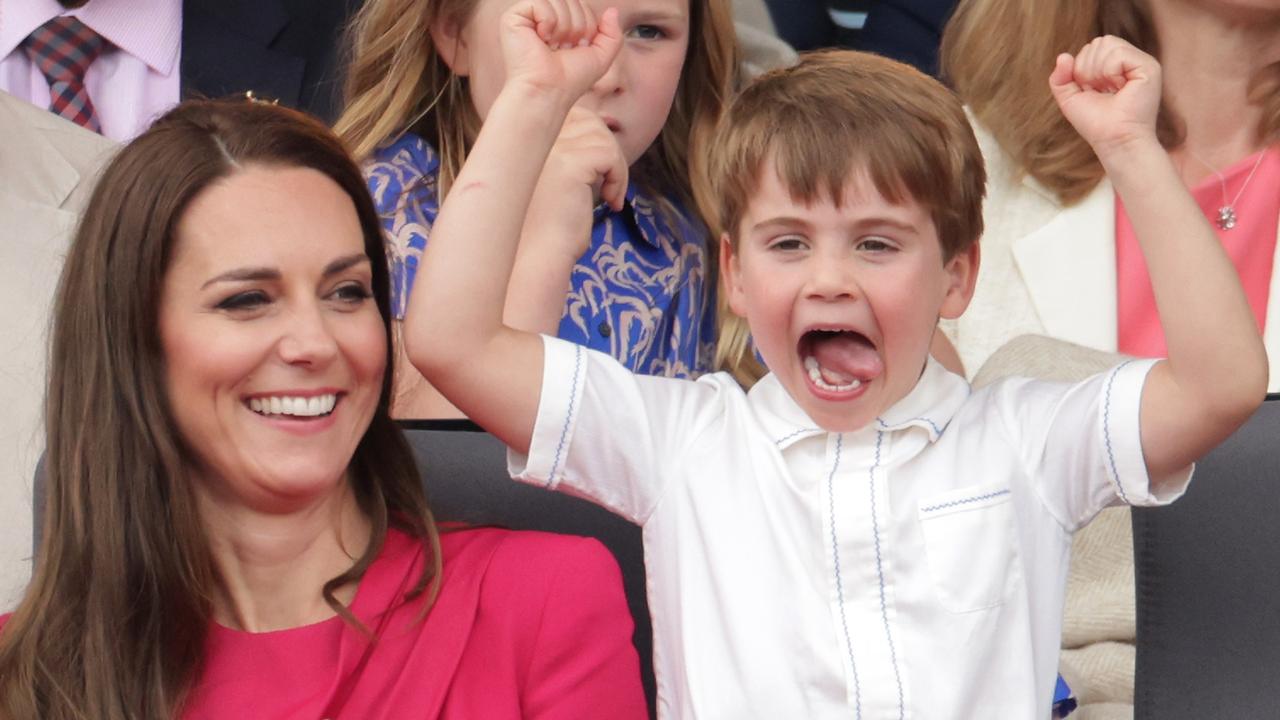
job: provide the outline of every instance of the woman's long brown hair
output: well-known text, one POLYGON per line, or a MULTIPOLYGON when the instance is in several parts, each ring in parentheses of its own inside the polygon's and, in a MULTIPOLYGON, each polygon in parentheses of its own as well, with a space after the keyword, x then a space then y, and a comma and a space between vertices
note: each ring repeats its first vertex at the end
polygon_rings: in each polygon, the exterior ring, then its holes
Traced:
MULTIPOLYGON (((158 304, 179 218, 198 193, 248 163, 311 168, 335 181, 353 200, 373 269, 373 290, 385 326, 390 326, 389 277, 378 218, 359 170, 327 128, 299 113, 255 101, 190 101, 171 111, 113 158, 93 193, 66 261, 55 304, 47 399, 46 508, 33 579, 19 607, 0 633, 0 717, 8 720, 89 718, 109 720, 174 718, 200 673, 217 575, 188 474, 193 458, 175 429, 164 381, 165 361, 157 334, 158 304)), ((371 518, 372 543, 348 571, 324 585, 323 598, 348 622, 360 624, 334 597, 335 589, 358 580, 380 551, 389 525, 420 538, 429 560, 409 595, 433 602, 440 571, 439 543, 410 447, 388 414, 392 373, 387 370, 375 414, 350 463, 348 477, 360 507, 371 518)), ((389 329, 385 351, 392 359, 389 329)))
MULTIPOLYGON (((1159 46, 1144 0, 961 0, 944 33, 941 50, 942 71, 981 124, 990 132, 1018 166, 1055 194, 1063 204, 1073 204, 1089 193, 1106 174, 1093 152, 1060 112, 1049 91, 1047 79, 1059 52, 1076 52, 1094 37, 1105 34, 1121 37, 1148 53, 1159 57, 1159 46)), ((1280 62, 1261 69, 1250 82, 1249 101, 1263 108, 1264 115, 1256 137, 1269 142, 1280 136, 1280 62)), ((1166 148, 1174 148, 1183 142, 1181 123, 1164 103, 1158 117, 1158 136, 1166 148)))

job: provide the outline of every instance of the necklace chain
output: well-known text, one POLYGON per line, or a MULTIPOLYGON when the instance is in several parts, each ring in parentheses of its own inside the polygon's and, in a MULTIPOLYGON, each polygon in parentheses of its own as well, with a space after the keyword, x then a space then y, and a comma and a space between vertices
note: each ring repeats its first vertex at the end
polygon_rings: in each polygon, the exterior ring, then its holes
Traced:
POLYGON ((1218 209, 1217 226, 1223 230, 1229 230, 1235 227, 1238 221, 1238 214, 1236 210, 1236 205, 1249 184, 1269 149, 1265 148, 1260 152, 1250 172, 1232 200, 1228 204, 1225 177, 1217 168, 1206 161, 1188 147, 1187 152, 1196 160, 1206 167, 1216 176, 1220 183, 1223 205, 1218 209))

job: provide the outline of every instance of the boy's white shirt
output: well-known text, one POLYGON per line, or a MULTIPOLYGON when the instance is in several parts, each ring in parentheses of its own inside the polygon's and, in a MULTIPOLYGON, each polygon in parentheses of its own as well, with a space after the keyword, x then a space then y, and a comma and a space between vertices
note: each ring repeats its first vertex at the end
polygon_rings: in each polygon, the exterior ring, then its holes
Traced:
POLYGON ((1190 475, 1167 485, 1176 491, 1156 498, 1149 491, 1137 428, 1141 389, 1152 361, 1134 361, 1074 386, 1014 379, 972 393, 967 383, 930 360, 916 388, 869 428, 855 433, 831 434, 816 427, 771 375, 745 394, 727 374, 713 374, 692 382, 633 375, 607 356, 547 337, 541 402, 528 457, 509 456, 513 477, 595 500, 643 526, 660 716, 675 718, 849 718, 1048 717, 1054 687, 1071 533, 1120 497, 1141 505, 1169 502, 1184 490, 1190 475))

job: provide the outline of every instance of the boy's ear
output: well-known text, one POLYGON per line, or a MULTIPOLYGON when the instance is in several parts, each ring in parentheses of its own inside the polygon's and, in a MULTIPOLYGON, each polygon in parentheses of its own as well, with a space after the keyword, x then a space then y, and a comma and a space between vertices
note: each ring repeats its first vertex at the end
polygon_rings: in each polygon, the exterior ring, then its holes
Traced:
POLYGON ((945 265, 949 283, 939 313, 941 317, 951 319, 959 317, 967 307, 973 295, 980 263, 980 243, 975 241, 966 249, 955 254, 945 265))
POLYGON ((431 24, 429 30, 433 44, 438 55, 454 74, 463 78, 469 74, 469 54, 465 41, 462 36, 462 28, 461 24, 449 19, 441 18, 436 22, 431 24))
POLYGON ((720 269, 725 295, 729 308, 735 315, 745 318, 745 304, 741 284, 741 273, 739 257, 735 253, 728 233, 722 233, 720 237, 720 249, 719 258, 720 269))

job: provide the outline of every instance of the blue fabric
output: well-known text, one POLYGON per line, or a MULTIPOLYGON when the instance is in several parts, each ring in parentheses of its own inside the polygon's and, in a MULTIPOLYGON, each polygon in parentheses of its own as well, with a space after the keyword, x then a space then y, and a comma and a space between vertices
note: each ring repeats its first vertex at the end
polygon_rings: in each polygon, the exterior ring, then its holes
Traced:
POLYGON ((1061 675, 1057 676, 1053 702, 1053 718, 1064 718, 1077 708, 1077 702, 1072 696, 1072 691, 1061 675))
MULTIPOLYGON (((710 371, 715 339, 714 295, 706 287, 707 246, 705 237, 678 207, 667 213, 660 212, 657 203, 637 193, 631 185, 623 211, 615 212, 603 204, 595 209, 591 245, 572 270, 571 285, 558 337, 610 354, 636 373, 688 378, 710 371)), ((391 268, 393 314, 402 319, 420 259, 439 209, 438 182, 439 159, 433 148, 417 135, 409 134, 377 151, 364 170, 382 222, 391 268)))

